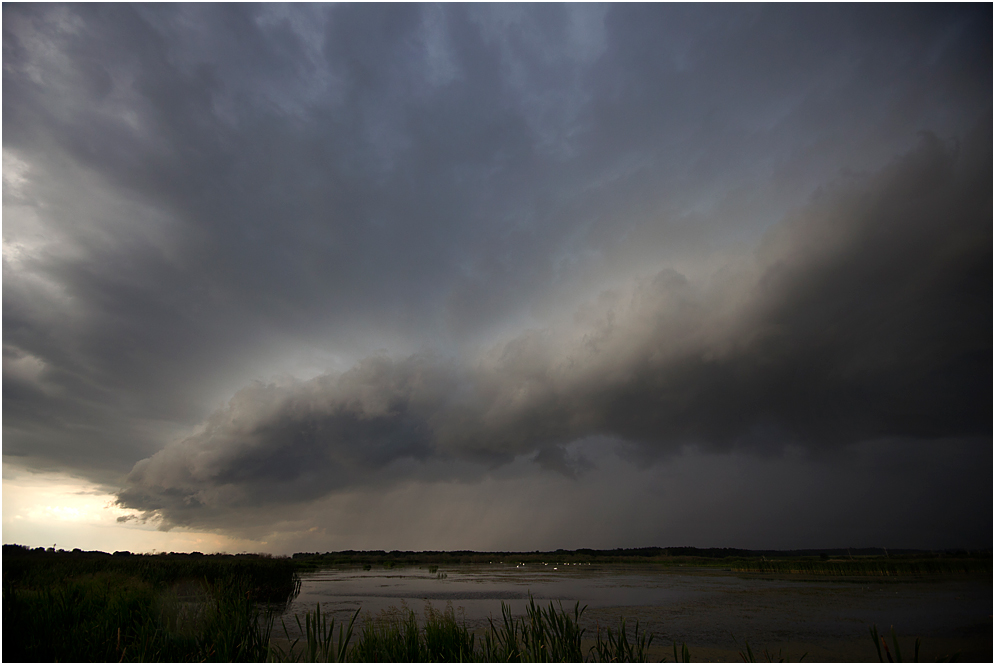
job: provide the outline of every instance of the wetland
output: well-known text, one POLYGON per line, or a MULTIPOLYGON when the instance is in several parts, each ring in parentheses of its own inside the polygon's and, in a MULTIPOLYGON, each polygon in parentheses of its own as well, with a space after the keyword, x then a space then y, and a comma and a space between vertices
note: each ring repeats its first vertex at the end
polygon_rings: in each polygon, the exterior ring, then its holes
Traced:
POLYGON ((344 619, 359 610, 369 618, 407 608, 423 619, 426 606, 438 611, 450 605, 470 629, 480 631, 501 617, 502 603, 516 616, 524 616, 530 597, 539 605, 587 606, 578 622, 590 639, 600 627, 615 626, 621 616, 655 636, 650 653, 656 661, 670 655, 673 644, 686 644, 693 660, 740 661, 748 642, 753 650, 796 660, 806 653, 805 661, 859 661, 878 660, 868 629, 876 625, 883 634, 893 626, 905 652, 912 653, 916 636, 923 641, 922 659, 931 660, 954 657, 963 660, 992 660, 991 573, 979 572, 936 575, 859 576, 748 572, 713 566, 567 562, 548 561, 406 566, 344 566, 303 573, 300 595, 287 607, 288 616, 321 606, 324 611, 344 619))
POLYGON ((522 661, 699 661, 784 660, 814 662, 875 661, 900 650, 907 660, 992 662, 991 553, 771 553, 639 550, 509 553, 443 552, 346 552, 275 557, 263 555, 140 554, 45 550, 3 545, 3 658, 10 661, 151 662, 350 660, 389 662, 522 661), (871 638, 872 628, 888 639, 883 644, 871 638))

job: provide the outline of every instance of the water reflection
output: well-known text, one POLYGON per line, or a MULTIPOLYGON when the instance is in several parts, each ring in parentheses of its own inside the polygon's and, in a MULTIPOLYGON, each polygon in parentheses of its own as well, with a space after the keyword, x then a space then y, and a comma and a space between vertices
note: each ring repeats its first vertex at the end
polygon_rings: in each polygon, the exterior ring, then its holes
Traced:
POLYGON ((753 643, 824 642, 842 639, 868 640, 868 625, 895 626, 908 635, 936 636, 983 630, 991 637, 990 603, 991 577, 933 579, 804 578, 738 574, 714 569, 660 568, 649 566, 607 566, 553 563, 538 565, 509 562, 487 565, 443 566, 430 572, 429 567, 362 570, 358 568, 330 569, 304 575, 300 594, 287 609, 289 616, 319 604, 339 620, 348 618, 359 608, 374 615, 391 607, 408 607, 421 616, 426 602, 441 610, 450 602, 471 628, 486 627, 488 617, 500 617, 502 601, 517 615, 523 614, 530 595, 543 604, 553 601, 571 609, 575 603, 589 606, 582 623, 593 631, 597 625, 614 625, 621 614, 638 621, 661 640, 703 644, 730 644, 732 636, 747 637, 753 643))

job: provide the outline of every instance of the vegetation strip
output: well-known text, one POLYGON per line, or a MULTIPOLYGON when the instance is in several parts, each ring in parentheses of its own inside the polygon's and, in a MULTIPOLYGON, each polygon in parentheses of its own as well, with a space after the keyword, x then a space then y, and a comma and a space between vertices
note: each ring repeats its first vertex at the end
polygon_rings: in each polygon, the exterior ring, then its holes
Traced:
MULTIPOLYGON (((273 640, 275 618, 300 591, 299 570, 311 568, 315 557, 275 558, 263 555, 134 554, 90 552, 59 552, 5 545, 3 549, 3 656, 5 661, 146 662, 252 662, 269 661, 292 662, 642 662, 655 637, 621 619, 616 629, 598 627, 589 648, 581 646, 585 630, 578 627, 585 607, 539 606, 530 597, 525 616, 515 617, 503 602, 501 619, 477 635, 457 619, 451 605, 441 612, 427 606, 423 626, 407 608, 358 621, 359 611, 341 625, 319 607, 293 619, 301 635, 292 640, 286 623, 281 624, 286 646, 273 640)), ((992 570, 989 555, 867 558, 835 561, 825 556, 807 559, 751 559, 754 571, 853 575, 925 575, 992 570)), ((350 553, 354 564, 393 566, 412 560, 407 553, 350 553)), ((893 629, 890 644, 872 627, 871 636, 880 659, 897 662, 902 658, 893 629)), ((580 563, 581 552, 566 552, 530 554, 562 563, 580 563)), ((688 646, 672 644, 675 661, 690 662, 688 646)), ((746 643, 742 658, 751 662, 757 656, 746 643)), ((444 564, 465 553, 444 553, 444 564)), ((764 650, 760 655, 766 659, 781 658, 764 650)), ((920 643, 917 638, 913 658, 918 660, 920 643)), ((428 570, 442 576, 435 564, 428 570)))
POLYGON ((880 548, 775 551, 722 548, 703 549, 682 547, 678 548, 647 548, 604 550, 579 549, 541 552, 405 551, 374 551, 304 552, 293 554, 293 560, 300 570, 314 570, 336 566, 393 567, 397 566, 491 564, 530 564, 553 563, 565 565, 596 564, 652 565, 662 567, 692 567, 715 568, 743 572, 824 575, 873 576, 933 575, 992 572, 992 551, 975 551, 955 550, 934 552, 918 550, 888 550, 880 548))

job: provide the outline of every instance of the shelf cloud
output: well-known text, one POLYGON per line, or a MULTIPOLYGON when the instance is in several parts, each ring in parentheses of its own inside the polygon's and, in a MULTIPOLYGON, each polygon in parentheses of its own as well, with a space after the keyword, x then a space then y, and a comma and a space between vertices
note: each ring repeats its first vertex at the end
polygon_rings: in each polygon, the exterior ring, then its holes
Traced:
POLYGON ((367 357, 344 373, 278 385, 261 383, 245 388, 205 422, 198 433, 136 464, 119 499, 125 507, 158 512, 167 520, 196 521, 196 512, 316 498, 366 482, 394 460, 461 459, 494 466, 524 455, 569 475, 576 471, 564 458, 563 445, 597 435, 637 443, 647 455, 671 454, 688 445, 723 451, 801 446, 819 448, 887 438, 983 437, 991 424, 990 343, 985 324, 990 315, 992 162, 980 147, 990 145, 990 132, 978 130, 963 147, 945 147, 935 136, 924 136, 920 147, 871 177, 834 183, 764 236, 756 250, 700 281, 667 269, 620 290, 604 292, 580 311, 573 328, 531 330, 496 345, 477 357, 455 362, 428 355, 367 357))
MULTIPOLYGON (((5 475, 25 494, 71 478, 114 499, 115 529, 166 529, 254 539, 274 552, 355 547, 605 547, 657 545, 949 547, 991 543, 990 519, 970 520, 991 495, 992 74, 991 7, 976 5, 435 5, 7 4, 3 6, 3 449, 5 475), (607 525, 591 541, 579 509, 607 525)), ((5 512, 5 535, 22 528, 5 512)))

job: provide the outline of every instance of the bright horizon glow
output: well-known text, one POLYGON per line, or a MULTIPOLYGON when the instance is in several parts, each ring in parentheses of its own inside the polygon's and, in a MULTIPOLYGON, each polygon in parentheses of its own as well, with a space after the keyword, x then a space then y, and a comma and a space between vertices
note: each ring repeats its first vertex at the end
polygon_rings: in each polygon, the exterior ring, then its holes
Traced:
POLYGON ((171 552, 267 552, 267 542, 233 538, 212 533, 176 528, 162 532, 154 524, 138 521, 138 512, 117 507, 114 494, 96 484, 61 473, 38 473, 16 470, 5 464, 2 489, 3 501, 2 515, 3 543, 70 550, 75 548, 109 552, 125 550, 137 553, 171 552), (122 522, 118 518, 136 517, 122 522))

